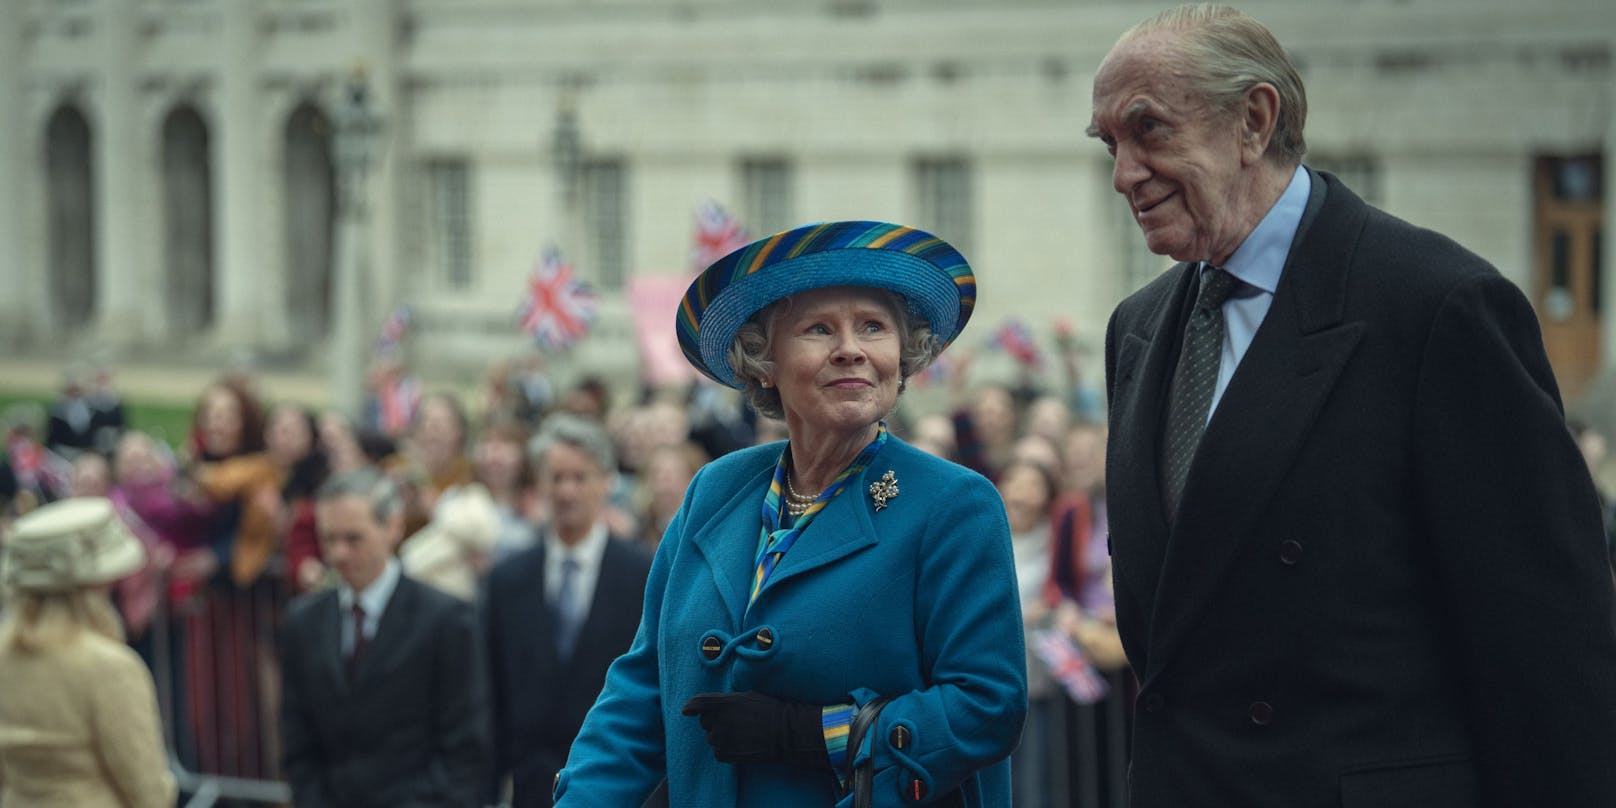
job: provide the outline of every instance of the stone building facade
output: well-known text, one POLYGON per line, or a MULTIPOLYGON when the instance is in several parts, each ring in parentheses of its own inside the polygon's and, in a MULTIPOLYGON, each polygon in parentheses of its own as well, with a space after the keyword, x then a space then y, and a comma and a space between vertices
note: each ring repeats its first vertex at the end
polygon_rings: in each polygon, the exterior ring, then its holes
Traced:
MULTIPOLYGON (((0 243, 0 346, 20 354, 172 355, 200 361, 243 354, 319 368, 331 339, 339 230, 331 124, 356 68, 385 124, 362 241, 361 331, 371 333, 393 307, 407 303, 416 315, 408 352, 429 373, 466 375, 525 346, 511 316, 539 251, 557 244, 603 295, 595 334, 554 365, 632 379, 637 360, 625 288, 635 276, 687 274, 695 206, 716 199, 757 233, 832 218, 886 218, 929 228, 961 246, 981 276, 981 323, 1019 316, 1041 332, 1063 317, 1096 346, 1112 305, 1167 264, 1148 253, 1112 189, 1105 150, 1085 137, 1092 72, 1117 35, 1161 3, 1082 0, 180 0, 18 0, 0 9, 0 243)), ((1616 211, 1604 198, 1616 171, 1616 6, 1605 0, 1255 0, 1245 5, 1294 52, 1310 91, 1309 163, 1334 170, 1388 211, 1448 234, 1490 259, 1538 304, 1553 359, 1574 402, 1598 393, 1616 356, 1616 329, 1602 329, 1601 312, 1616 310, 1609 233, 1616 211)))

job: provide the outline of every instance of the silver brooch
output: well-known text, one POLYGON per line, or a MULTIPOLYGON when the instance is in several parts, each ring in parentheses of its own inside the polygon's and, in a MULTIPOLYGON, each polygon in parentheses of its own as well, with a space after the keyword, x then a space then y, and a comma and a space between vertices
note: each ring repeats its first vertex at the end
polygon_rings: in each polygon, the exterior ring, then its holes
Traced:
POLYGON ((881 479, 870 484, 869 491, 877 511, 884 509, 890 500, 896 497, 900 492, 896 479, 894 471, 888 470, 881 479))

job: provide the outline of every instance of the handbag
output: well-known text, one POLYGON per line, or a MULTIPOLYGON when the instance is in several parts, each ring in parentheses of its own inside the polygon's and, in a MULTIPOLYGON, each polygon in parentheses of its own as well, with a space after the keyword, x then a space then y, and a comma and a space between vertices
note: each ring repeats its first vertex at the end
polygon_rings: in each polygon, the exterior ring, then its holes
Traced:
MULTIPOLYGON (((893 698, 889 696, 880 696, 869 701, 859 709, 849 728, 848 749, 850 754, 856 756, 862 747, 864 737, 874 725, 877 717, 886 704, 893 698)), ((873 755, 853 768, 851 780, 851 788, 853 795, 852 808, 871 808, 873 783, 873 755)))
MULTIPOLYGON (((848 750, 854 756, 862 746, 863 738, 874 725, 879 713, 893 697, 883 696, 873 699, 860 708, 849 729, 848 750)), ((851 780, 851 790, 853 794, 852 808, 872 808, 873 774, 873 755, 853 768, 851 780)), ((957 789, 934 803, 941 808, 965 805, 963 790, 957 789)))

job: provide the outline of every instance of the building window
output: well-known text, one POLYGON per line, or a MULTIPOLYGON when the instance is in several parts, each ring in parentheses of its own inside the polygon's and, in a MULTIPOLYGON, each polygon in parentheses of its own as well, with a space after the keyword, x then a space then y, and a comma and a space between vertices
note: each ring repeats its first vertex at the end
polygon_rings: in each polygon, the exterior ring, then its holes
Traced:
POLYGON ((471 289, 476 281, 473 249, 470 174, 469 161, 459 158, 443 158, 429 161, 425 166, 431 210, 429 224, 434 265, 447 288, 455 290, 471 289))
POLYGON ((1319 155, 1309 154, 1307 164, 1316 170, 1326 171, 1341 179, 1346 186, 1371 205, 1383 204, 1381 181, 1382 175, 1377 161, 1368 155, 1358 154, 1334 155, 1319 155))
POLYGON ((796 224, 793 209, 793 172, 791 164, 785 158, 747 158, 742 161, 743 205, 741 224, 751 235, 760 236, 786 231, 796 224))
POLYGON ((591 279, 602 289, 622 289, 628 274, 628 214, 627 169, 622 159, 589 159, 582 166, 583 216, 585 231, 585 244, 578 271, 582 277, 591 279))
POLYGON ((969 259, 973 232, 973 210, 971 164, 967 159, 960 157, 930 157, 916 159, 913 164, 918 225, 949 242, 969 259))

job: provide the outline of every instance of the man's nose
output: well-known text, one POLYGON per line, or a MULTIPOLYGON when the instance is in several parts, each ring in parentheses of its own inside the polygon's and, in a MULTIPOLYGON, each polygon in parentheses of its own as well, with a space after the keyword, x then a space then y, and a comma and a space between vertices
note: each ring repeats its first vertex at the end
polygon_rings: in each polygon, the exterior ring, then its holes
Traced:
POLYGON ((1138 157, 1129 143, 1125 141, 1117 143, 1113 169, 1113 187, 1117 192, 1129 197, 1132 191, 1149 177, 1150 171, 1138 157))

